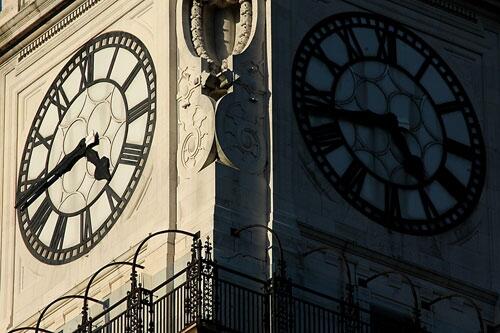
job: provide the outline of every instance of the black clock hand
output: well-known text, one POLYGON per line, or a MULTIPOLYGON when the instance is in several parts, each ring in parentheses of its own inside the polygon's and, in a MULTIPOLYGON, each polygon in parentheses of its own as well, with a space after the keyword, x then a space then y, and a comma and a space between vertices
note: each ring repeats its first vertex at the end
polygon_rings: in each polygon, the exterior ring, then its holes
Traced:
POLYGON ((347 110, 335 107, 328 110, 326 110, 322 107, 311 107, 308 109, 311 114, 314 114, 320 116, 328 116, 337 118, 337 119, 369 127, 377 127, 391 132, 393 128, 398 125, 396 116, 391 113, 378 114, 374 112, 368 110, 354 111, 347 110))
POLYGON ((407 172, 413 176, 419 181, 423 181, 425 178, 425 169, 423 164, 421 160, 418 156, 413 155, 410 151, 407 141, 403 133, 403 128, 398 126, 391 131, 391 135, 392 139, 403 156, 403 161, 402 165, 406 172, 407 172))
POLYGON ((85 153, 85 155, 88 161, 95 165, 96 168, 94 174, 95 179, 100 180, 111 180, 111 175, 109 169, 110 163, 108 158, 106 157, 99 158, 98 154, 95 150, 91 149, 87 149, 85 153))
POLYGON ((14 208, 20 208, 21 211, 24 210, 32 203, 47 189, 58 179, 64 174, 72 169, 73 166, 84 156, 87 149, 90 149, 99 143, 99 139, 97 133, 91 137, 84 138, 79 142, 75 149, 65 156, 63 158, 56 166, 53 170, 48 173, 45 177, 30 187, 17 201, 14 208))

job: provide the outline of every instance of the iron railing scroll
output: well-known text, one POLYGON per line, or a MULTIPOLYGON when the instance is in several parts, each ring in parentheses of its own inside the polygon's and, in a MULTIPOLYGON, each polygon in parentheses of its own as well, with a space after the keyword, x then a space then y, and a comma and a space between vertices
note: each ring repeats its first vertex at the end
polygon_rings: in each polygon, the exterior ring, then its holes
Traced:
MULTIPOLYGON (((209 239, 203 242, 197 234, 188 234, 193 236, 190 258, 186 266, 151 289, 146 288, 138 281, 137 268, 144 268, 137 264, 138 253, 147 240, 158 235, 177 231, 169 230, 152 234, 141 243, 136 252, 133 261, 112 263, 104 266, 93 275, 89 281, 84 296, 64 296, 52 302, 43 309, 35 327, 27 327, 12 329, 9 333, 30 331, 52 333, 46 329, 39 328, 45 314, 51 306, 60 301, 73 298, 83 299, 82 323, 74 333, 181 333, 196 325, 202 332, 281 333, 368 333, 375 332, 372 321, 374 313, 360 306, 354 299, 351 293, 354 286, 349 273, 347 294, 340 299, 325 294, 319 291, 294 283, 287 277, 281 244, 275 233, 280 249, 280 262, 269 279, 265 280, 219 264, 213 258, 213 248, 209 239), (103 304, 103 302, 88 296, 91 285, 97 275, 105 269, 117 265, 128 265, 132 267, 131 288, 125 296, 106 307, 102 312, 90 316, 87 301, 103 304)), ((393 271, 386 271, 358 281, 358 287, 367 287, 370 282, 379 277, 394 274, 400 275, 409 283, 414 300, 414 324, 409 332, 427 332, 420 322, 420 309, 430 310, 433 304, 454 297, 466 297, 459 295, 444 296, 428 302, 419 303, 415 285, 406 275, 393 271)), ((475 307, 480 325, 481 333, 485 332, 481 310, 471 298, 465 298, 475 307)), ((343 257, 343 261, 347 264, 347 259, 343 257)))

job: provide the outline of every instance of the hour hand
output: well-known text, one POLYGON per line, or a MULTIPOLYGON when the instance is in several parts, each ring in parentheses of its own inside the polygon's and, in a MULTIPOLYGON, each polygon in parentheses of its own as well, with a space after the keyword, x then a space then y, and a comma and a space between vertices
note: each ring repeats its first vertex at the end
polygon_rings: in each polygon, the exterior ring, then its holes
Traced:
POLYGON ((91 149, 86 149, 85 155, 88 161, 92 163, 95 167, 95 171, 94 176, 96 180, 111 180, 111 175, 109 169, 110 163, 108 158, 104 156, 100 158, 98 154, 95 150, 91 149))
POLYGON ((402 164, 405 171, 416 178, 419 181, 423 181, 425 178, 425 168, 421 159, 417 156, 413 155, 410 151, 406 138, 403 134, 402 129, 398 127, 391 132, 391 136, 395 144, 401 152, 403 158, 403 162, 402 164))
POLYGON ((358 125, 375 128, 379 128, 388 131, 392 131, 394 127, 397 127, 397 118, 391 113, 378 114, 369 110, 358 110, 360 111, 348 110, 334 106, 331 108, 326 109, 322 107, 309 107, 309 113, 319 116, 324 116, 336 118, 336 119, 349 122, 358 125))
POLYGON ((72 169, 72 168, 81 158, 85 156, 86 151, 97 145, 99 142, 99 138, 97 133, 93 133, 86 138, 81 139, 77 146, 60 161, 47 175, 24 192, 16 202, 15 207, 24 210, 32 203, 59 178, 64 174, 72 169))

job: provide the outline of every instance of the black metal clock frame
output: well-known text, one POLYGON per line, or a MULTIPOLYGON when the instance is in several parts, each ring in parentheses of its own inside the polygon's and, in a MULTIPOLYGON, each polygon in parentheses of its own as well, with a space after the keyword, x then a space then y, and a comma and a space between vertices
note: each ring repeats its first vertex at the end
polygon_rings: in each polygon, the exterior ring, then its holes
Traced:
POLYGON ((47 192, 44 200, 34 214, 30 216, 27 209, 18 211, 20 229, 25 243, 33 256, 45 263, 55 265, 68 263, 89 252, 109 231, 119 218, 137 186, 150 151, 156 123, 156 74, 152 57, 144 44, 132 34, 120 31, 114 31, 105 33, 90 40, 77 51, 56 77, 45 96, 34 118, 25 146, 19 171, 17 195, 18 199, 29 188, 48 173, 48 157, 43 171, 37 179, 28 180, 28 171, 34 148, 42 144, 50 151, 58 127, 72 103, 86 88, 100 82, 112 83, 120 92, 125 102, 127 124, 123 143, 118 162, 134 166, 135 169, 121 197, 114 190, 108 181, 102 190, 91 203, 79 211, 69 214, 61 212, 52 203, 47 192), (111 79, 111 75, 119 49, 124 49, 134 55, 138 62, 125 81, 121 84, 111 79), (129 110, 125 93, 135 77, 141 70, 146 77, 148 98, 129 110), (107 195, 112 211, 97 230, 92 230, 90 207, 101 195, 107 195), (79 244, 68 248, 62 248, 67 218, 76 215, 80 216, 81 235, 79 244), (113 48, 114 50, 106 78, 94 80, 94 53, 106 48, 113 48), (125 142, 128 134, 128 125, 145 114, 148 116, 142 145, 129 144, 125 142), (39 132, 41 123, 52 105, 57 106, 59 121, 51 135, 44 137, 39 132), (73 71, 81 71, 82 77, 79 91, 72 100, 68 100, 64 91, 63 84, 73 71), (39 239, 40 232, 48 217, 52 212, 57 212, 58 218, 51 243, 47 245, 39 239))
POLYGON ((444 232, 463 222, 472 213, 480 198, 484 182, 486 169, 485 149, 479 123, 468 96, 454 73, 439 55, 421 38, 400 23, 396 21, 377 14, 357 12, 349 12, 328 17, 313 27, 305 36, 296 52, 292 74, 292 93, 293 105, 299 128, 307 147, 321 171, 342 197, 366 216, 387 227, 400 232, 417 235, 431 235, 444 232), (391 195, 396 189, 405 187, 383 179, 367 168, 351 150, 339 127, 338 119, 321 127, 314 127, 309 120, 310 112, 316 112, 319 106, 333 107, 335 103, 335 93, 340 76, 353 65, 366 61, 376 61, 389 65, 410 77, 429 97, 431 96, 420 82, 427 69, 433 66, 449 87, 454 96, 455 102, 438 104, 431 98, 432 104, 437 113, 442 131, 445 136, 443 140, 444 153, 438 171, 428 178, 420 181, 414 188, 418 188, 427 219, 418 220, 402 218, 397 196, 391 195), (306 72, 312 56, 318 59, 328 68, 334 79, 330 93, 319 91, 306 82, 306 72), (446 138, 442 115, 459 110, 465 119, 471 145, 468 146, 446 138), (384 210, 377 208, 360 196, 363 179, 367 173, 384 182, 386 197, 384 210), (434 204, 425 192, 424 187, 437 180, 457 201, 456 205, 444 213, 439 214, 434 204), (413 48, 425 59, 416 74, 412 74, 398 63, 396 45, 397 40, 413 48), (445 166, 447 156, 450 152, 471 161, 471 174, 468 184, 464 186, 445 166), (343 65, 336 64, 334 55, 330 55, 320 46, 323 41, 335 33, 346 46, 349 61, 343 65), (362 46, 352 30, 356 28, 366 28, 374 30, 379 43, 377 56, 364 56, 362 46), (328 153, 343 145, 353 157, 353 162, 342 176, 338 174, 327 157, 328 153), (311 102, 310 95, 316 95, 311 102), (312 105, 316 110, 312 111, 312 105))

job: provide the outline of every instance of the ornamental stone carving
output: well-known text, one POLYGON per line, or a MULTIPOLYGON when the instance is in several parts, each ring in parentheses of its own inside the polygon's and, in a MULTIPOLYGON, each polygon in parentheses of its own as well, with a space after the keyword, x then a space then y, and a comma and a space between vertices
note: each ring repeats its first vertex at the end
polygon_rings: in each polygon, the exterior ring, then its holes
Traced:
POLYGON ((177 97, 178 113, 178 135, 179 139, 178 154, 178 165, 179 173, 187 177, 191 174, 199 171, 205 166, 214 161, 215 155, 213 147, 215 138, 215 101, 207 96, 200 94, 201 78, 193 73, 187 66, 185 69, 179 70, 180 76, 178 83, 178 93, 177 97))
POLYGON ((179 10, 184 24, 178 25, 179 39, 186 42, 186 48, 179 48, 178 95, 179 142, 178 149, 178 166, 180 174, 188 178, 217 159, 227 165, 248 173, 257 174, 264 170, 267 160, 267 152, 266 121, 268 105, 267 76, 264 23, 265 6, 260 6, 257 0, 181 0, 179 10))
POLYGON ((216 121, 216 129, 217 151, 219 157, 222 162, 233 167, 249 173, 255 174, 259 173, 264 169, 267 159, 267 147, 263 129, 265 128, 264 100, 252 97, 245 92, 233 93, 223 97, 217 104, 216 121))
POLYGON ((240 54, 248 44, 252 30, 252 2, 249 0, 193 0, 191 8, 191 37, 194 48, 198 56, 203 58, 221 68, 226 69, 228 65, 227 58, 232 55, 240 54))

